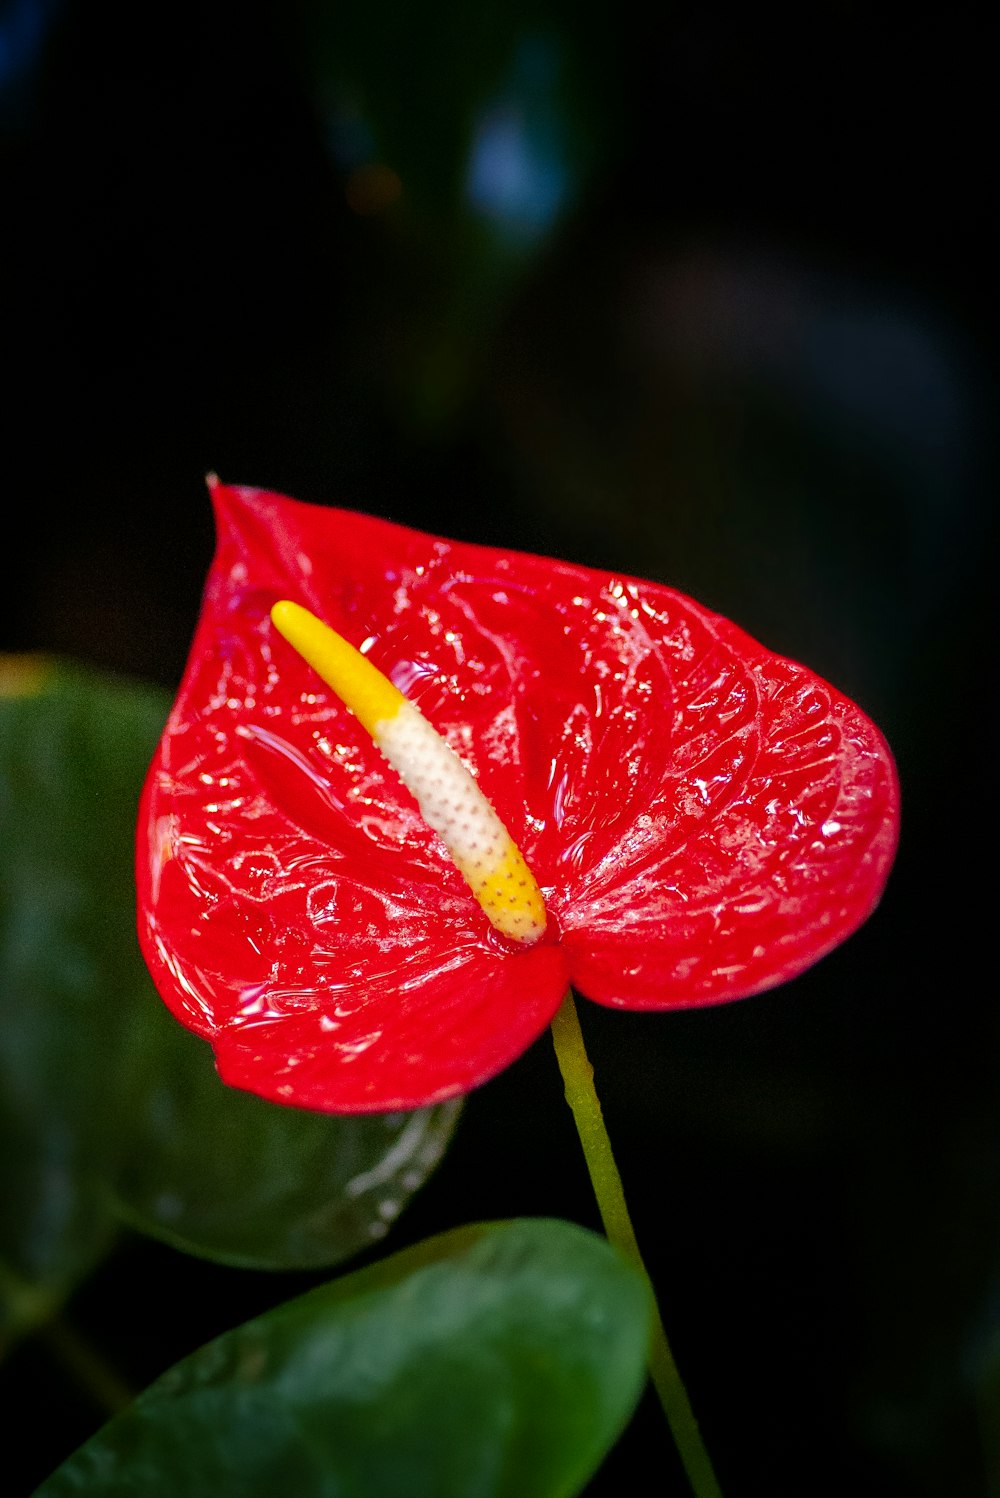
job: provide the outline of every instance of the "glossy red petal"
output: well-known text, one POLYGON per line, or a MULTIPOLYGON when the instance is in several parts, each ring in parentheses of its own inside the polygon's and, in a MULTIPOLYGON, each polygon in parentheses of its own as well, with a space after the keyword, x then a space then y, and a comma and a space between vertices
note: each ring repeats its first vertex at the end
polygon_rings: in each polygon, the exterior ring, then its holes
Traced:
POLYGON ((652 636, 675 641, 669 653, 669 710, 659 753, 660 780, 645 809, 616 846, 582 870, 562 927, 574 985, 594 1000, 617 1007, 658 1009, 721 1002, 759 992, 796 975, 840 943, 866 919, 879 900, 897 848, 899 789, 892 757, 879 731, 852 703, 801 666, 771 654, 732 625, 665 590, 637 584, 652 636))
POLYGON ((137 858, 142 949, 166 1001, 185 1022, 214 1043, 223 1075, 240 1086, 310 1107, 385 1109, 422 1104, 476 1086, 522 1051, 549 1022, 570 973, 583 992, 603 1003, 658 1008, 736 998, 798 972, 850 932, 876 903, 895 848, 897 801, 893 762, 876 728, 833 690, 671 589, 535 557, 446 541, 369 517, 215 485, 219 541, 187 670, 145 790, 137 858), (547 942, 531 951, 505 951, 413 802, 353 718, 271 628, 268 610, 279 596, 302 603, 363 649, 422 709, 473 769, 533 867, 553 918, 547 942))
MULTIPOLYGON (((179 1019, 212 1042, 225 1080, 276 1100, 340 1112, 418 1107, 471 1089, 514 1059, 546 1028, 567 986, 566 958, 555 944, 514 951, 497 939, 444 850, 362 728, 273 631, 267 613, 278 596, 296 596, 358 642, 368 637, 393 595, 405 614, 402 589, 430 563, 427 539, 364 517, 318 511, 330 523, 328 551, 315 545, 316 511, 293 502, 217 486, 218 545, 187 670, 144 789, 137 853, 140 942, 158 988, 179 1019)), ((396 675, 420 669, 420 663, 394 656, 396 675)))

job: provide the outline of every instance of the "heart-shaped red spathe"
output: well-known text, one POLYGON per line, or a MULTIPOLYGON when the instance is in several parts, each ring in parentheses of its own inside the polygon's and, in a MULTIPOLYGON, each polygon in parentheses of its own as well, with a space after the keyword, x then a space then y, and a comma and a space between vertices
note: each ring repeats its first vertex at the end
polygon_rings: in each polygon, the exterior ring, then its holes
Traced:
POLYGON ((136 844, 140 943, 162 997, 182 1023, 211 1041, 224 1080, 277 1101, 328 1111, 382 1111, 423 1106, 473 1089, 520 1055, 550 1022, 569 984, 601 1005, 655 1011, 738 999, 794 977, 849 935, 876 906, 895 855, 899 792, 892 757, 879 731, 854 704, 802 667, 770 653, 730 623, 667 587, 530 555, 453 542, 367 516, 211 482, 219 536, 188 665, 144 789, 136 844), (538 945, 519 949, 496 936, 446 851, 360 724, 271 626, 269 610, 280 597, 303 604, 358 647, 413 700, 469 766, 525 855, 545 896, 550 928, 538 945))

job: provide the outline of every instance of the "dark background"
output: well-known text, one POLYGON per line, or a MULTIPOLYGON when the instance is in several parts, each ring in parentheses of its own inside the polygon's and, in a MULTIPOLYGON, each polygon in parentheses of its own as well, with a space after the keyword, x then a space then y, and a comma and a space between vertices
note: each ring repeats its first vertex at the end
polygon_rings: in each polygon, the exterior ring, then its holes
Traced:
MULTIPOLYGON (((992 610, 994 181, 984 149, 990 32, 971 7, 932 7, 898 21, 849 3, 733 16, 716 6, 404 5, 178 3, 164 9, 67 0, 0 2, 0 311, 5 557, 0 649, 51 651, 172 688, 180 678, 213 543, 204 474, 376 513, 432 530, 620 569, 676 585, 832 680, 879 722, 898 756, 905 809, 900 857, 879 912, 846 946, 784 989, 728 1008, 651 1018, 580 1010, 634 1217, 682 1371, 728 1498, 853 1494, 860 1498, 981 1498, 998 1491, 1000 1360, 998 1028, 981 933, 993 916, 992 610)), ((597 1223, 547 1038, 470 1100, 451 1154, 395 1228, 390 1247, 478 1217, 549 1213, 597 1223)), ((312 1281, 223 1270, 135 1238, 79 1293, 70 1313, 137 1387, 210 1336, 312 1281)), ((43 1347, 26 1347, 5 1374, 9 1466, 38 1481, 103 1418, 43 1347)), ((647 1403, 591 1491, 685 1491, 656 1406, 647 1403)))

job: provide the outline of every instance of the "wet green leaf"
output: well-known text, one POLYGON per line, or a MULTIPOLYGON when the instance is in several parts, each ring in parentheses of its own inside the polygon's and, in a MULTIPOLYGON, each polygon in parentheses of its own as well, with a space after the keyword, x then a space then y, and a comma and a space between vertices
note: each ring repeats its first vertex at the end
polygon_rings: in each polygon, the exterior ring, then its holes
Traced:
MULTIPOLYGON (((100 1196, 99 1182, 117 1151, 122 1121, 123 1086, 141 1049, 141 1016, 149 991, 132 930, 131 830, 139 784, 168 705, 160 694, 52 665, 35 677, 5 675, 12 688, 0 698, 0 1109, 0 1252, 11 1277, 59 1298, 100 1258, 114 1234, 114 1219, 100 1196)), ((6 1298, 9 1318, 23 1320, 25 1300, 6 1298)))
POLYGON ((119 1165, 114 1196, 122 1215, 135 1226, 186 1250, 234 1264, 265 1268, 326 1267, 381 1238, 414 1191, 423 1183, 444 1152, 462 1105, 458 1101, 414 1112, 337 1118, 282 1107, 220 1084, 208 1046, 182 1028, 159 1003, 151 1009, 147 1027, 155 1046, 146 1084, 135 1097, 130 1117, 131 1147, 119 1165))
POLYGON ((133 829, 141 784, 170 702, 159 691, 65 664, 5 672, 0 683, 0 1133, 0 1259, 4 1289, 0 1326, 27 1325, 64 1297, 110 1246, 121 1212, 131 1223, 192 1251, 233 1262, 280 1268, 335 1264, 379 1236, 440 1157, 458 1113, 452 1105, 417 1114, 344 1120, 279 1108, 225 1088, 215 1073, 210 1050, 170 1020, 152 987, 134 936, 133 829))
POLYGON ((36 1498, 60 1498, 97 1490, 106 1498, 215 1497, 223 1491, 270 1498, 278 1492, 313 1498, 554 1498, 579 1492, 628 1421, 644 1385, 650 1309, 648 1284, 598 1236, 564 1221, 522 1220, 456 1230, 300 1297, 215 1340, 170 1370, 68 1460, 37 1492, 36 1498))

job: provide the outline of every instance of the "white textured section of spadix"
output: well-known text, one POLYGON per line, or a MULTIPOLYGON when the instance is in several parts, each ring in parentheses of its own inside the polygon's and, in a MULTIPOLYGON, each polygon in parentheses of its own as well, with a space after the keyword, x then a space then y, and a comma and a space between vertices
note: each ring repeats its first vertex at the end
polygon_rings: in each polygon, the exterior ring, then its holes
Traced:
POLYGON ((423 818, 437 832, 495 928, 509 938, 527 944, 537 941, 545 931, 546 917, 542 895, 523 857, 473 776, 443 738, 412 704, 404 703, 393 717, 374 724, 375 742, 417 800, 423 818))

